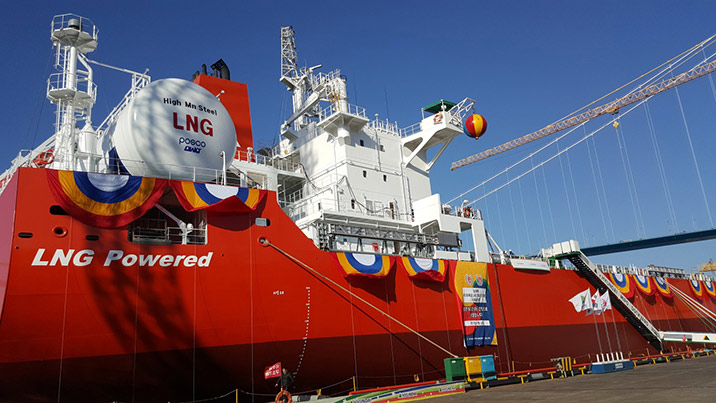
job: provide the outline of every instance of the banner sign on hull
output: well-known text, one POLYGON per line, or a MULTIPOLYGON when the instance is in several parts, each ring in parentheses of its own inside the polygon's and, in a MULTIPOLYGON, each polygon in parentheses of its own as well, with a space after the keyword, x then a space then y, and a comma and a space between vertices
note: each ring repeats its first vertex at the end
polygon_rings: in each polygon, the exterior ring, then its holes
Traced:
POLYGON ((457 304, 461 312, 463 334, 465 347, 492 345, 497 345, 496 331, 486 264, 480 263, 459 261, 456 265, 452 276, 456 292, 457 304))

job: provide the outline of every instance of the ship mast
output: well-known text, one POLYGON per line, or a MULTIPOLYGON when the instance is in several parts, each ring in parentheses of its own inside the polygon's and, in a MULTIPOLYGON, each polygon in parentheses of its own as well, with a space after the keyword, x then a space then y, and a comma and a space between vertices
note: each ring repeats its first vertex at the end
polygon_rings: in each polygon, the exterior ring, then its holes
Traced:
MULTIPOLYGON (((55 169, 76 170, 77 153, 94 154, 96 135, 91 126, 91 110, 96 100, 96 86, 93 80, 93 72, 84 55, 95 50, 97 46, 98 30, 89 19, 73 14, 62 14, 54 17, 51 26, 51 39, 56 50, 55 67, 59 72, 49 76, 47 88, 47 98, 57 106, 55 129, 54 161, 50 166, 55 169), (84 122, 83 129, 79 129, 80 122, 84 122)), ((93 157, 84 160, 89 164, 93 164, 93 157)))
MULTIPOLYGON (((313 75, 314 71, 323 66, 319 64, 309 68, 298 68, 297 63, 297 53, 295 43, 295 33, 291 25, 287 27, 281 27, 281 76, 280 81, 286 85, 293 94, 293 113, 283 124, 281 128, 281 134, 290 140, 297 139, 296 133, 309 124, 309 117, 319 117, 319 101, 330 101, 335 112, 348 112, 348 101, 346 81, 341 75, 339 68, 326 74, 320 73, 313 75)), ((339 137, 348 136, 348 131, 342 127, 338 132, 339 137)))

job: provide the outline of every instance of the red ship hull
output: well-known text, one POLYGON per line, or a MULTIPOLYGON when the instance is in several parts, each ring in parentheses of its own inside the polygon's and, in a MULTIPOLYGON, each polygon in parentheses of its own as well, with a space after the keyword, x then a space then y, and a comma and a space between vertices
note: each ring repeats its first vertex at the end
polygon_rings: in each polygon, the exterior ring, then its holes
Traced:
MULTIPOLYGON (((279 361, 296 373, 296 391, 324 388, 324 393, 344 392, 354 387, 368 387, 442 378, 444 353, 368 306, 258 241, 264 238, 458 356, 494 354, 498 372, 548 366, 550 358, 568 356, 587 363, 602 349, 634 355, 656 352, 617 312, 595 317, 576 313, 567 299, 589 287, 588 281, 572 270, 553 270, 549 273, 517 270, 507 265, 487 265, 498 342, 498 346, 464 349, 460 315, 451 278, 441 283, 410 279, 405 272, 394 269, 386 279, 344 279, 327 252, 319 251, 281 210, 271 192, 254 212, 242 214, 208 213, 207 245, 139 245, 128 241, 127 229, 101 229, 86 225, 67 215, 52 215, 49 207, 54 204, 43 169, 20 168, 0 198, 0 302, 0 398, 4 401, 121 401, 188 400, 215 397, 239 387, 243 400, 267 400, 274 383, 263 379, 263 368, 279 361), (107 253, 114 250, 127 254, 208 257, 206 267, 122 266, 118 260, 105 265, 107 253), (73 258, 65 265, 51 259, 55 250, 92 251, 92 262, 73 258), (270 218, 270 226, 254 226, 256 217, 270 218)), ((701 321, 680 301, 635 295, 635 304, 659 329, 702 331, 701 321)), ((672 285, 687 291, 687 280, 670 280, 672 285)), ((705 295, 704 305, 713 311, 715 304, 705 295)))

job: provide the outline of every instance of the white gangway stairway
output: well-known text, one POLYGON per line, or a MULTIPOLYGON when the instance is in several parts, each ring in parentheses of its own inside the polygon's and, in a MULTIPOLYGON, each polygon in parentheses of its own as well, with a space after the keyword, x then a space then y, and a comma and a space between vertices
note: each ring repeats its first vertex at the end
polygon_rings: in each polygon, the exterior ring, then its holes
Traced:
MULTIPOLYGON (((609 291, 613 307, 618 310, 631 325, 655 348, 660 351, 664 350, 661 342, 688 342, 716 344, 716 333, 710 333, 687 331, 660 331, 645 317, 587 257, 578 247, 575 241, 561 243, 564 245, 570 245, 569 249, 555 255, 554 258, 559 260, 566 259, 580 271, 590 283, 602 293, 609 291)), ((698 315, 713 322, 716 322, 716 314, 707 309, 675 287, 671 287, 673 293, 698 315)))

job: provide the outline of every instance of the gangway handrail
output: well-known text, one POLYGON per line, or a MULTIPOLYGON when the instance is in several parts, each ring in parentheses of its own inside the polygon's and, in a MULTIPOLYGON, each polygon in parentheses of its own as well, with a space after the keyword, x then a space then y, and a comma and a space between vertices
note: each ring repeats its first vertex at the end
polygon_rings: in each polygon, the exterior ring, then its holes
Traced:
POLYGON ((602 272, 598 270, 595 264, 591 262, 583 252, 579 250, 556 256, 558 258, 566 258, 572 261, 572 259, 579 259, 584 265, 599 281, 610 293, 615 298, 627 309, 656 340, 661 340, 661 332, 655 328, 651 322, 619 291, 616 287, 602 272))

